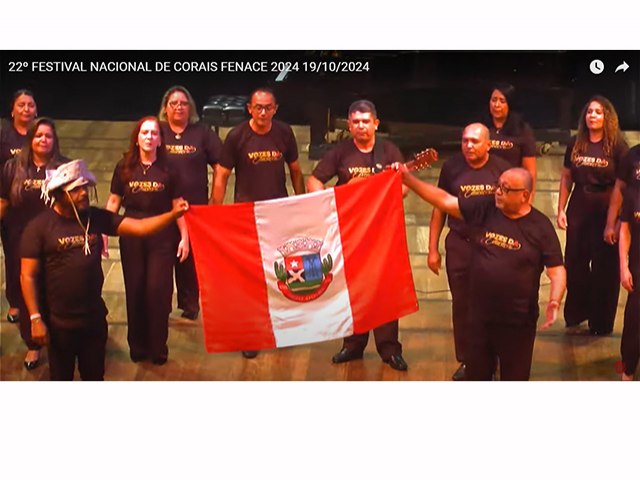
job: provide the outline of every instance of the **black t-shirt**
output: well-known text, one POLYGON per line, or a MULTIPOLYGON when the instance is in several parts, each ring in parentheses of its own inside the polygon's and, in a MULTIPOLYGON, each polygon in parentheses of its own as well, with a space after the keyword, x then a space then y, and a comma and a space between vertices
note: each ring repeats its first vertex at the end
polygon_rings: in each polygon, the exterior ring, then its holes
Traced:
POLYGON ((393 163, 403 161, 403 156, 397 147, 390 142, 382 139, 376 139, 376 154, 374 152, 364 153, 358 150, 352 138, 341 142, 324 156, 313 171, 313 176, 323 183, 327 182, 336 175, 338 178, 337 185, 344 185, 354 178, 366 177, 373 174, 378 162, 384 167, 393 163), (374 155, 378 157, 374 161, 374 155), (379 148, 380 154, 377 153, 379 148))
POLYGON ((7 161, 20 153, 27 136, 21 134, 16 130, 11 122, 2 120, 0 135, 0 168, 7 161))
POLYGON ((158 159, 151 166, 146 167, 139 163, 135 166, 128 181, 122 182, 122 171, 123 165, 121 160, 116 166, 112 178, 110 192, 122 197, 122 205, 125 210, 125 216, 136 218, 144 218, 161 214, 171 210, 173 200, 182 196, 182 192, 179 183, 179 178, 174 166, 167 161, 158 159))
MULTIPOLYGON (((443 164, 438 183, 438 187, 459 198, 481 198, 490 203, 494 203, 495 186, 503 172, 512 166, 497 155, 490 154, 489 159, 481 168, 475 169, 470 166, 462 154, 458 153, 454 155, 443 164)), ((471 230, 465 222, 454 217, 448 217, 449 228, 467 239, 471 237, 471 230)))
POLYGON ((612 187, 615 183, 616 177, 621 175, 620 168, 622 159, 628 151, 628 145, 622 140, 617 144, 613 153, 610 157, 604 154, 603 141, 593 143, 589 142, 586 152, 577 156, 572 159, 572 152, 577 137, 572 137, 567 146, 564 161, 564 167, 570 169, 573 181, 579 188, 594 191, 603 191, 612 187))
POLYGON ((522 167, 522 157, 536 157, 535 137, 531 128, 527 123, 524 123, 521 129, 520 135, 516 136, 506 134, 500 129, 496 129, 494 125, 490 129, 491 151, 505 160, 513 167, 522 167))
POLYGON ((543 214, 534 208, 526 215, 517 219, 509 219, 497 207, 486 202, 478 202, 471 198, 459 198, 460 206, 463 217, 469 224, 480 228, 479 234, 474 242, 474 260, 471 265, 470 282, 471 302, 473 318, 484 322, 523 325, 535 324, 539 315, 538 294, 540 283, 540 275, 545 267, 553 267, 563 265, 563 259, 560 243, 550 220, 543 214))
POLYGON ((103 283, 103 275, 101 263, 102 234, 115 235, 123 217, 105 210, 92 207, 80 217, 84 225, 90 217, 89 235, 90 255, 84 255, 84 231, 78 223, 75 217, 69 218, 60 215, 51 209, 47 209, 36 217, 25 229, 21 242, 21 258, 40 259, 40 269, 44 276, 44 286, 46 302, 50 316, 48 320, 51 325, 60 328, 76 328, 86 326, 103 318, 107 310, 101 295, 103 283))
POLYGON ((14 158, 4 164, 0 181, 0 198, 8 201, 10 205, 2 222, 7 225, 12 234, 19 234, 23 231, 27 224, 41 212, 48 208, 41 198, 41 187, 43 182, 46 177, 46 168, 38 168, 32 163, 29 164, 26 177, 21 186, 21 192, 20 201, 14 205, 11 201, 10 193, 15 173, 15 165, 16 159, 14 158))
POLYGON ((618 178, 623 181, 629 186, 635 185, 640 188, 640 145, 637 145, 630 149, 626 155, 622 158, 618 172, 618 178))
MULTIPOLYGON (((621 221, 629 223, 631 234, 631 245, 629 253, 629 264, 632 269, 635 268, 635 272, 640 271, 640 187, 634 186, 625 190, 623 206, 621 216, 621 221)), ((640 278, 634 278, 634 288, 640 288, 640 278)))
POLYGON ((214 131, 202 124, 189 124, 181 134, 174 133, 167 122, 160 123, 168 159, 172 163, 180 178, 181 188, 187 201, 195 205, 208 204, 208 174, 207 165, 213 166, 220 160, 222 149, 222 143, 214 131))
POLYGON ((235 168, 235 186, 234 199, 235 203, 267 200, 288 196, 286 185, 285 163, 290 164, 298 159, 298 147, 291 127, 281 121, 273 120, 271 131, 263 135, 258 134, 251 129, 248 121, 237 126, 229 132, 224 144, 222 158, 219 164, 231 170, 235 168))

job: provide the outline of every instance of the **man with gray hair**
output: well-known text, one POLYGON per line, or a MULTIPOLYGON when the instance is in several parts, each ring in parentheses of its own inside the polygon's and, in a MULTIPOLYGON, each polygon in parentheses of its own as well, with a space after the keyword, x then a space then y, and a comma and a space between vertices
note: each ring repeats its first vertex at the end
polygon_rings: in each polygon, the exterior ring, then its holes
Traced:
POLYGON ((499 360, 501 380, 529 380, 537 321, 539 313, 538 300, 540 277, 544 266, 551 282, 543 329, 547 328, 555 322, 566 285, 566 277, 560 243, 550 220, 529 203, 533 181, 528 171, 521 168, 512 168, 502 173, 495 187, 494 202, 488 202, 476 197, 458 197, 414 177, 401 165, 397 166, 402 172, 403 182, 422 198, 450 216, 464 220, 468 225, 479 228, 473 239, 473 259, 471 263, 469 293, 469 343, 465 358, 467 380, 490 380, 499 360))
POLYGON ((90 206, 89 199, 89 186, 96 186, 96 180, 83 160, 74 160, 57 168, 43 183, 42 196, 53 208, 44 211, 27 226, 21 239, 21 286, 26 307, 30 316, 32 337, 36 343, 49 346, 50 380, 73 380, 76 358, 82 380, 103 380, 107 334, 107 309, 101 295, 104 278, 101 265, 102 234, 140 236, 149 235, 161 230, 183 215, 189 204, 183 200, 176 203, 172 211, 149 218, 135 219, 90 206))

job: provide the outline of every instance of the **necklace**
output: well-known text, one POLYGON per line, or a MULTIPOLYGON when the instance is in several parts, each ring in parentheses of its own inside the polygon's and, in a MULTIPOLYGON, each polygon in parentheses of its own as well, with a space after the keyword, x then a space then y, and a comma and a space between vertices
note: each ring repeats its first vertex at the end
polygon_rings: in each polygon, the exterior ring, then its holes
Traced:
POLYGON ((175 133, 175 139, 179 139, 177 140, 181 139, 181 134, 177 133, 176 135, 175 133))
POLYGON ((148 164, 140 162, 142 163, 140 164, 143 172, 143 175, 146 175, 149 169, 152 167, 153 163, 153 162, 148 164))

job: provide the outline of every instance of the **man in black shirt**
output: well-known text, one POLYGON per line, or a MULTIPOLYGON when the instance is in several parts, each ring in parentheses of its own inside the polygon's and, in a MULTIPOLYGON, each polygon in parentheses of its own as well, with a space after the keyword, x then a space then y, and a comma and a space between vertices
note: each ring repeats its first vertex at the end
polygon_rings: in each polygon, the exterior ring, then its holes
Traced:
POLYGON ((96 185, 96 180, 82 160, 75 160, 59 167, 50 178, 46 179, 42 189, 44 198, 53 202, 52 208, 41 213, 26 228, 21 241, 21 285, 25 303, 31 320, 32 338, 37 343, 48 344, 51 380, 73 380, 76 358, 82 380, 102 380, 104 375, 105 350, 107 337, 107 310, 101 294, 104 279, 101 264, 102 234, 144 236, 160 231, 185 213, 188 207, 186 200, 179 201, 170 212, 143 219, 126 218, 89 205, 88 187, 96 185))
POLYGON ((500 379, 505 380, 529 380, 538 313, 538 295, 540 284, 540 275, 544 266, 551 282, 549 299, 542 328, 547 328, 555 322, 562 297, 566 287, 566 277, 559 240, 549 219, 530 205, 529 200, 533 183, 530 175, 525 169, 515 168, 503 172, 495 189, 495 205, 473 198, 456 197, 441 189, 421 181, 409 174, 405 167, 400 166, 404 183, 422 198, 448 214, 479 228, 473 243, 473 258, 470 274, 470 342, 466 357, 466 379, 471 380, 491 380, 498 359, 500 366, 500 379))
MULTIPOLYGON (((463 131, 461 152, 451 157, 442 167, 438 183, 438 187, 459 198, 478 198, 493 204, 495 187, 500 175, 510 167, 509 163, 497 156, 489 153, 491 143, 488 130, 484 125, 476 123, 468 125, 463 131)), ((452 380, 465 380, 465 352, 469 339, 468 317, 469 313, 469 274, 471 266, 472 238, 473 229, 464 222, 454 217, 448 217, 448 225, 450 230, 445 240, 446 256, 446 271, 452 299, 452 318, 456 359, 460 362, 460 366, 452 376, 452 380)), ((441 256, 439 250, 439 240, 448 214, 435 207, 432 213, 429 230, 429 248, 427 262, 429 269, 438 275, 441 267, 441 256)))
MULTIPOLYGON (((375 133, 380 122, 374 104, 367 100, 360 100, 351 104, 348 115, 348 125, 353 138, 343 141, 323 157, 307 181, 307 187, 310 192, 321 190, 325 188, 324 184, 334 177, 338 177, 337 186, 367 177, 387 165, 402 162, 402 155, 396 146, 390 142, 375 138, 375 133)), ((389 322, 374 329, 374 336, 377 350, 382 360, 396 370, 406 371, 408 366, 402 355, 402 346, 398 340, 398 319, 389 319, 389 322)), ((361 358, 368 342, 369 332, 346 337, 343 342, 343 347, 332 359, 332 363, 341 363, 361 358)))
MULTIPOLYGON (((228 134, 225 140, 221 159, 216 167, 212 204, 222 204, 225 196, 228 180, 232 170, 235 169, 236 180, 234 194, 234 203, 259 201, 287 197, 286 180, 284 166, 287 165, 295 195, 305 193, 302 171, 298 159, 298 148, 291 126, 273 119, 278 107, 274 93, 269 88, 259 88, 252 93, 247 108, 251 116, 250 120, 235 127, 228 134)), ((258 352, 254 351, 242 351, 244 358, 255 358, 258 352)))

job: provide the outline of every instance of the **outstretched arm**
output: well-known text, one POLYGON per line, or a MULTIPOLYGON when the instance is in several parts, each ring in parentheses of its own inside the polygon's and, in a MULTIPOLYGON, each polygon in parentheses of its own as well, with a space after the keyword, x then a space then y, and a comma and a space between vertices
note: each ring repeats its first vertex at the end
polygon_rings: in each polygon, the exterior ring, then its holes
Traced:
POLYGON ((407 171, 405 167, 400 169, 402 175, 403 183, 424 200, 431 204, 445 213, 459 219, 463 218, 460 210, 458 198, 450 194, 444 190, 420 180, 407 171))
POLYGON ((140 219, 135 219, 128 217, 124 218, 118 227, 117 232, 118 235, 133 236, 145 236, 153 234, 163 229, 173 222, 182 217, 189 208, 188 201, 181 199, 175 201, 171 211, 156 216, 140 219))

